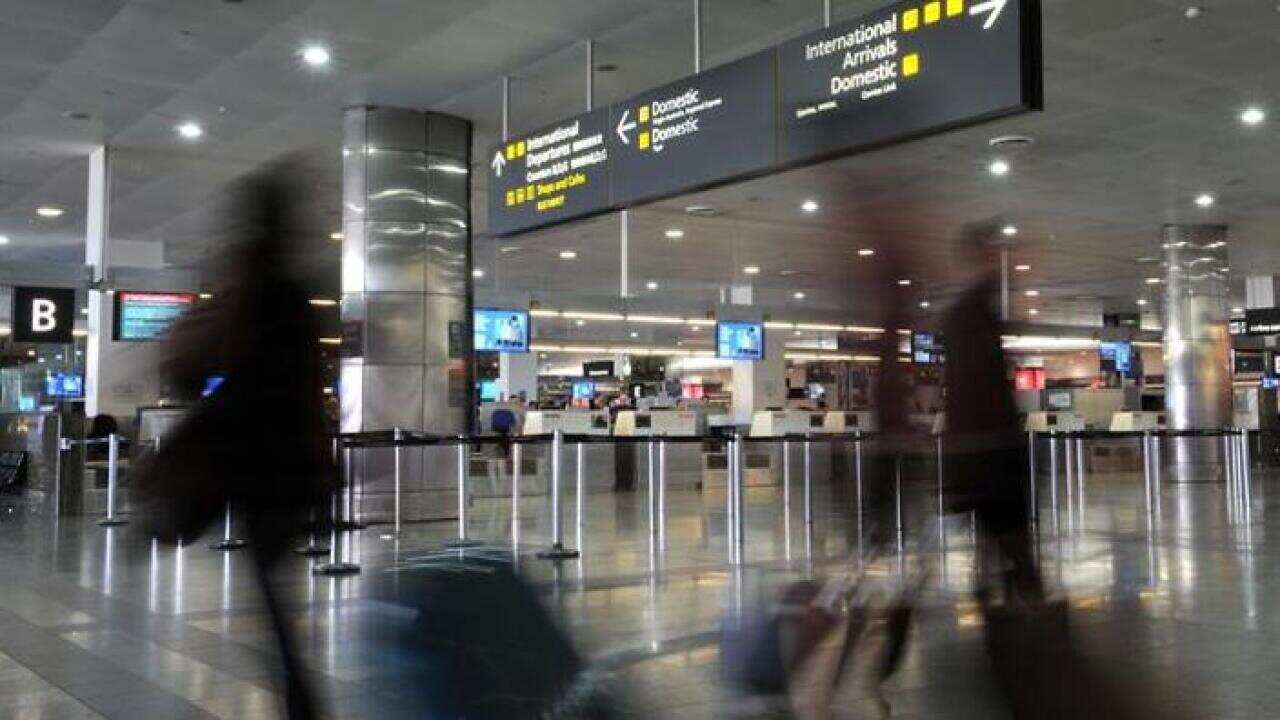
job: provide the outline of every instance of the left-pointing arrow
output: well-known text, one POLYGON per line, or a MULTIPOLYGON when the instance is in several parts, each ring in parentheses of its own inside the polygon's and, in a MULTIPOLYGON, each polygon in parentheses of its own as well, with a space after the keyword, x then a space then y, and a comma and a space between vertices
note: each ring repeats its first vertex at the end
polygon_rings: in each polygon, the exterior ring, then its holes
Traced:
POLYGON ((970 8, 970 15, 980 15, 985 13, 989 14, 983 26, 983 30, 988 30, 993 27, 1001 15, 1009 0, 985 0, 987 1, 977 3, 970 8))
POLYGON ((496 176, 501 178, 506 161, 501 151, 496 151, 491 166, 496 176))
POLYGON ((622 142, 629 145, 630 140, 626 132, 636 128, 636 123, 633 121, 629 121, 629 110, 624 110, 617 127, 616 132, 622 142))

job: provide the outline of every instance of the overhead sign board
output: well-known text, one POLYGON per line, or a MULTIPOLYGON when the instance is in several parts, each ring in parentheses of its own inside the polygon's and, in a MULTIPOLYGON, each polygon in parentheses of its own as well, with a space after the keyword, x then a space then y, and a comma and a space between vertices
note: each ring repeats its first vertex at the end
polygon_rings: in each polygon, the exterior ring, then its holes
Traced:
POLYGON ((734 177, 747 175, 770 167, 774 161, 775 122, 774 101, 775 79, 774 53, 768 50, 658 88, 613 106, 610 123, 614 130, 609 136, 612 179, 612 203, 623 207, 651 198, 666 196, 734 177))
POLYGON ((12 338, 14 342, 31 343, 72 343, 75 313, 75 289, 39 287, 20 287, 13 288, 13 319, 12 338))
POLYGON ((1280 308, 1264 308, 1262 309, 1246 309, 1245 325, 1246 323, 1245 334, 1252 335, 1273 335, 1280 334, 1280 308))
POLYGON ((609 116, 609 108, 601 108, 508 141, 492 149, 488 154, 490 173, 490 228, 496 234, 506 234, 596 213, 610 208, 608 144, 606 138, 609 116))
POLYGON ((818 31, 755 55, 674 82, 612 106, 592 111, 500 144, 489 152, 490 179, 489 224, 494 235, 505 235, 804 164, 1042 107, 1042 81, 1039 0, 917 0, 893 5, 856 20, 818 31))
POLYGON ((899 3, 856 20, 827 28, 783 44, 778 49, 780 136, 778 161, 783 164, 811 161, 1039 107, 1041 102, 1038 20, 1035 3, 1012 0, 921 0, 899 3))

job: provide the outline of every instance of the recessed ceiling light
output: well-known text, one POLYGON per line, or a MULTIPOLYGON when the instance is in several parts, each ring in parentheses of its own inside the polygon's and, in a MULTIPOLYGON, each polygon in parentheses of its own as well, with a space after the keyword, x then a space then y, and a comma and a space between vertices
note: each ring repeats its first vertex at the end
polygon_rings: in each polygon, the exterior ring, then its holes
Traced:
POLYGON ((0 246, 9 244, 10 240, 9 236, 5 235, 0 235, 0 246))
POLYGON ((336 300, 329 298, 310 298, 308 301, 310 305, 318 307, 330 307, 335 306, 338 304, 336 300))
POLYGON ((1239 118, 1244 125, 1255 126, 1263 123, 1266 119, 1266 115, 1265 111, 1257 107, 1250 107, 1241 111, 1239 118))
POLYGON ((521 250, 520 246, 511 245, 500 248, 500 252, 505 253, 503 254, 517 252, 521 250))
POLYGON ((1028 310, 1028 314, 1032 316, 1034 316, 1038 315, 1040 311, 1037 309, 1033 308, 1028 310))
POLYGON ((820 209, 820 205, 815 200, 809 199, 803 202, 800 207, 801 210, 807 213, 812 213, 816 212, 820 209))
POLYGON ((634 331, 630 332, 630 336, 633 340, 639 337, 639 333, 634 331))
POLYGON ((697 332, 701 330, 701 326, 697 325, 693 325, 689 327, 692 332, 697 332))
POLYGON ((930 302, 926 300, 927 301, 922 301, 919 303, 919 307, 925 309, 929 308, 930 306, 930 302))
POLYGON ((1137 300, 1137 305, 1140 306, 1146 306, 1149 302, 1145 299, 1141 298, 1137 300))
POLYGON ((1203 14, 1203 8, 1193 5, 1187 7, 1184 12, 1184 16, 1188 19, 1197 19, 1203 14))
POLYGON ((1202 193, 1197 196, 1194 201, 1197 206, 1203 208, 1211 207, 1215 203, 1216 199, 1214 196, 1208 193, 1202 193))
POLYGON ((758 275, 761 271, 761 267, 753 265, 743 267, 743 273, 749 275, 758 275))
POLYGON ((1002 176, 1006 175, 1010 172, 1011 168, 1010 164, 1006 161, 1001 159, 993 160, 988 166, 989 173, 995 176, 1002 176))
POLYGON ((344 237, 344 233, 339 231, 340 232, 334 232, 330 234, 330 239, 335 240, 342 240, 344 237))
POLYGON ((1027 272, 1031 270, 1031 266, 1028 264, 1017 264, 1014 269, 1018 272, 1027 272))
POLYGON ((906 287, 911 285, 912 281, 909 279, 901 279, 896 283, 900 286, 906 287))
POLYGON ((472 276, 477 279, 485 277, 485 271, 481 268, 475 268, 472 272, 472 276))
POLYGON ((331 56, 328 49, 319 45, 311 45, 303 49, 300 54, 304 62, 310 66, 317 67, 326 65, 330 62, 331 56))
POLYGON ((1153 285, 1160 284, 1161 280, 1159 277, 1147 277, 1144 282, 1149 285, 1153 285))
POLYGON ((1028 297, 1037 297, 1040 295, 1040 291, 1032 289, 1033 290, 1026 290, 1024 294, 1028 297))
POLYGON ((868 248, 859 249, 857 254, 862 257, 869 257, 875 255, 875 250, 868 248))
POLYGON ((803 331, 799 330, 795 330, 792 334, 797 337, 803 336, 803 331))
POLYGON ((203 128, 197 123, 188 121, 179 125, 174 129, 184 138, 193 140, 199 138, 203 135, 203 128))
POLYGON ((655 281, 648 281, 646 284, 646 288, 651 291, 655 291, 659 289, 659 283, 655 281))
POLYGON ((792 297, 796 300, 804 300, 807 295, 803 292, 795 292, 792 297))
POLYGON ((586 320, 582 319, 578 319, 575 321, 575 325, 580 327, 585 325, 586 320))
POLYGON ((1017 235, 1019 231, 1017 227, 1013 225, 1006 225, 1001 229, 1002 234, 1007 237, 1012 237, 1017 235))
POLYGON ((671 228, 666 230, 664 234, 667 239, 672 240, 678 240, 683 238, 685 233, 681 228, 671 228))
POLYGON ((56 218, 61 216, 65 213, 62 208, 50 206, 37 207, 36 212, 40 217, 49 218, 56 218))
POLYGON ((559 253, 559 258, 566 260, 572 260, 577 258, 577 254, 576 251, 570 250, 564 250, 559 253))
POLYGON ((1245 313, 1245 308, 1241 307, 1233 307, 1230 312, 1237 315, 1241 315, 1245 313))

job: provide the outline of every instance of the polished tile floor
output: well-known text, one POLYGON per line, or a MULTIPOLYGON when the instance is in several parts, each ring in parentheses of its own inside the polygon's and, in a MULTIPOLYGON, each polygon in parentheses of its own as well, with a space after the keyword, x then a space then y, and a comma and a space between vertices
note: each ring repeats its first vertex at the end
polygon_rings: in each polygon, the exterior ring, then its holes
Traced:
MULTIPOLYGON (((281 716, 275 656, 247 552, 214 552, 204 541, 181 550, 155 546, 130 525, 105 530, 90 519, 53 519, 9 497, 0 513, 0 548, 5 559, 0 584, 0 718, 271 718, 281 716)), ((776 717, 766 704, 732 691, 721 681, 720 630, 727 614, 758 606, 771 590, 798 577, 843 572, 857 566, 858 531, 848 494, 817 485, 813 533, 803 528, 800 488, 793 489, 789 522, 779 488, 754 488, 747 494, 745 566, 729 569, 723 493, 672 489, 661 534, 651 534, 647 493, 587 495, 579 524, 572 494, 566 499, 566 541, 583 555, 558 565, 535 556, 550 543, 547 499, 523 497, 518 548, 510 546, 511 504, 481 499, 472 511, 471 535, 488 541, 488 551, 512 558, 594 667, 613 678, 630 716, 675 718, 776 717)), ((1197 718, 1280 717, 1280 545, 1269 542, 1272 477, 1256 470, 1247 510, 1220 485, 1166 486, 1150 512, 1139 474, 1094 475, 1068 499, 1063 478, 1054 514, 1046 478, 1041 483, 1040 557, 1053 589, 1071 600, 1073 632, 1087 655, 1107 674, 1159 688, 1158 700, 1197 718)), ((902 670, 885 688, 893 718, 998 718, 1006 715, 987 669, 981 616, 972 602, 972 538, 968 516, 936 517, 936 496, 927 484, 907 487, 902 547, 863 567, 871 584, 892 588, 901 576, 928 567, 920 614, 902 670)), ((280 577, 306 666, 330 717, 372 718, 416 717, 400 677, 386 674, 384 650, 360 641, 359 630, 386 608, 370 598, 393 570, 429 566, 442 559, 441 543, 457 531, 452 523, 408 524, 397 537, 379 525, 350 535, 342 550, 363 567, 360 575, 339 579, 312 576, 313 559, 292 558, 280 577)), ((851 680, 833 701, 830 717, 878 717, 865 687, 851 680)), ((801 706, 799 716, 823 717, 823 711, 801 706)))

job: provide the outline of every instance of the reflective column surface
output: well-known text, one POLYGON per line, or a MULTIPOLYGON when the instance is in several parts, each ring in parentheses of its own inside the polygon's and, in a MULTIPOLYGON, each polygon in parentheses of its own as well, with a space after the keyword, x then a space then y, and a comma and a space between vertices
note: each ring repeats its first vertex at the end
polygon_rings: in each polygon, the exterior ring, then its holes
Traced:
MULTIPOLYGON (((405 672, 395 670, 385 639, 378 645, 362 633, 396 611, 375 596, 388 579, 469 551, 511 558, 593 668, 613 679, 625 716, 679 718, 780 717, 776 708, 732 689, 723 680, 722 629, 733 611, 762 607, 776 597, 776 589, 803 577, 865 570, 866 582, 892 589, 905 576, 925 578, 918 615, 901 670, 883 688, 893 718, 1007 718, 985 654, 983 617, 973 599, 973 532, 969 514, 938 517, 937 482, 923 477, 903 485, 904 540, 870 561, 860 557, 855 491, 814 483, 812 531, 798 515, 786 522, 780 487, 749 487, 745 494, 743 564, 729 566, 724 489, 667 488, 662 542, 654 542, 645 483, 633 493, 592 492, 583 498, 580 522, 573 483, 565 483, 563 517, 581 557, 556 563, 536 557, 551 544, 548 497, 526 493, 519 502, 519 550, 510 547, 513 513, 508 499, 477 498, 470 509, 468 535, 488 545, 467 551, 442 549, 458 532, 453 522, 407 523, 398 537, 377 525, 352 533, 349 551, 363 572, 341 579, 312 576, 314 560, 291 556, 278 570, 302 659, 328 717, 420 717, 405 672)), ((0 596, 0 718, 272 718, 282 716, 274 645, 248 552, 212 552, 204 539, 179 550, 149 542, 142 523, 103 529, 92 518, 54 519, 44 510, 9 497, 0 515, 0 548, 5 559, 0 596)), ((1247 503, 1224 485, 1166 485, 1154 500, 1145 492, 1142 473, 1091 473, 1054 499, 1041 468, 1039 558, 1054 594, 1069 599, 1071 632, 1096 672, 1150 689, 1158 708, 1180 708, 1182 717, 1262 718, 1280 708, 1280 582, 1267 529, 1275 475, 1256 468, 1247 503)), ((822 669, 798 672, 795 717, 879 717, 869 684, 855 676, 839 684, 828 715, 811 706, 815 694, 804 689, 822 669)), ((801 513, 804 488, 793 477, 790 509, 801 513)))

